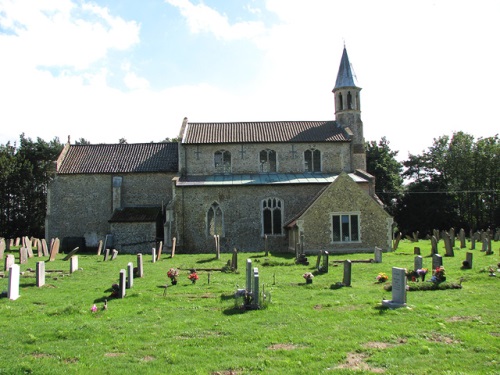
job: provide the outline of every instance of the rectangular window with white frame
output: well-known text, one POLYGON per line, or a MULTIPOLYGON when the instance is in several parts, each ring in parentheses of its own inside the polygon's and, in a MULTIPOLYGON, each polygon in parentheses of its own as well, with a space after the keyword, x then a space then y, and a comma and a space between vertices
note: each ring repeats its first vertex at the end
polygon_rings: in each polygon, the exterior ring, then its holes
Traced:
POLYGON ((349 213, 335 213, 331 214, 332 231, 331 234, 332 242, 360 242, 360 212, 351 212, 349 213))

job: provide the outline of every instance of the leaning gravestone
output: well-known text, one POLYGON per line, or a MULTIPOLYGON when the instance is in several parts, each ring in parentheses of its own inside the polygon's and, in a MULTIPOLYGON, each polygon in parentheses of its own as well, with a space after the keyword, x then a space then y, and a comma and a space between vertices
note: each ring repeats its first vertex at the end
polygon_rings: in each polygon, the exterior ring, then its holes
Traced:
POLYGON ((383 300, 382 305, 386 307, 393 308, 406 307, 406 280, 407 282, 406 274, 406 270, 403 268, 392 267, 392 300, 383 300))
POLYGON ((20 272, 20 266, 16 264, 10 265, 9 272, 8 295, 9 300, 17 300, 19 297, 20 272))
POLYGON ((109 256, 110 250, 109 248, 106 248, 104 254, 103 260, 104 262, 108 260, 109 256))
POLYGON ((172 242, 171 258, 173 258, 175 256, 176 244, 176 237, 173 237, 172 242))
POLYGON ((434 270, 437 268, 442 266, 443 265, 442 256, 438 254, 434 254, 432 258, 432 269, 434 270))
POLYGON ((97 256, 100 256, 103 248, 103 241, 101 240, 100 239, 98 243, 97 256))
POLYGON ((155 260, 159 261, 161 257, 163 245, 163 243, 161 240, 159 243, 157 254, 157 259, 155 260))
POLYGON ((143 257, 142 253, 138 253, 137 256, 137 277, 142 278, 144 273, 143 264, 143 257))
POLYGON ((118 252, 116 249, 113 249, 112 252, 111 260, 115 260, 117 258, 118 252))
POLYGON ((449 232, 450 236, 451 246, 453 249, 455 246, 455 229, 452 227, 449 232))
POLYGON ((343 280, 342 284, 347 287, 351 286, 351 278, 352 264, 350 260, 345 260, 343 263, 344 268, 343 269, 343 280))
POLYGON ((53 243, 51 247, 50 256, 49 261, 54 261, 56 258, 56 256, 59 252, 59 248, 60 242, 59 238, 56 238, 53 243))
POLYGON ((4 270, 5 272, 9 270, 10 267, 14 264, 15 264, 15 256, 12 254, 8 254, 5 259, 4 268, 4 270))
POLYGON ((78 257, 77 255, 73 255, 70 259, 70 274, 71 274, 78 270, 78 257))
POLYGON ((63 258, 62 260, 65 261, 69 260, 70 258, 78 252, 79 248, 80 247, 77 247, 74 249, 63 258))
POLYGON ((42 252, 44 257, 50 256, 49 255, 47 243, 44 237, 41 242, 42 246, 42 252))
POLYGON ((27 253, 29 258, 33 258, 34 256, 32 248, 32 242, 29 237, 26 236, 25 239, 25 246, 27 250, 27 253))
POLYGON ((374 254, 374 262, 377 263, 382 263, 382 249, 378 247, 375 247, 374 254))
POLYGON ((44 261, 40 261, 36 263, 36 285, 37 287, 41 287, 45 285, 45 263, 44 261))
POLYGON ((414 270, 422 269, 423 267, 423 260, 422 256, 419 255, 414 258, 414 270))

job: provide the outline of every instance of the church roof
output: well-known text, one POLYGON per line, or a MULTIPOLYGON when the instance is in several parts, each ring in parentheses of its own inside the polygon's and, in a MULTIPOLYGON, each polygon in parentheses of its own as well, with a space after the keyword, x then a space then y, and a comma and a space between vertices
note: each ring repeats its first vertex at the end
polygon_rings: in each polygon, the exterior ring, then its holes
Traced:
POLYGON ((57 172, 60 174, 84 174, 107 173, 136 173, 159 172, 178 172, 178 143, 167 143, 118 144, 76 145, 71 145, 64 156, 57 172))
POLYGON ((289 142, 341 142, 350 141, 350 138, 343 128, 334 121, 272 121, 270 122, 238 122, 216 123, 187 123, 183 136, 182 143, 187 144, 230 143, 266 143, 289 142))
POLYGON ((341 87, 356 87, 356 84, 354 82, 354 77, 352 73, 351 67, 345 46, 344 48, 339 68, 335 85, 334 90, 341 87))

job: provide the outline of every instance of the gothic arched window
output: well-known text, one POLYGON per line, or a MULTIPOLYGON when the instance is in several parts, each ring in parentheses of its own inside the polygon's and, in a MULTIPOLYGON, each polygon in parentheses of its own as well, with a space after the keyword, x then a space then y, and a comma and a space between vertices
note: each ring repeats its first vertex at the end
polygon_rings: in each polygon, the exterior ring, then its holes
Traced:
POLYGON ((215 173, 227 174, 231 173, 231 154, 229 151, 223 150, 219 150, 214 153, 214 159, 215 173))
POLYGON ((268 198, 263 200, 261 205, 262 211, 263 235, 281 235, 283 232, 282 228, 283 226, 283 200, 276 198, 268 198))
POLYGON ((321 170, 321 153, 319 150, 315 149, 311 148, 313 149, 306 150, 304 153, 305 171, 308 172, 320 172, 321 170))
POLYGON ((218 203, 214 202, 208 210, 207 215, 207 236, 211 236, 215 235, 224 236, 223 213, 218 203))
POLYGON ((276 152, 273 150, 268 149, 260 151, 259 159, 260 167, 260 172, 266 173, 269 172, 275 172, 277 171, 276 164, 276 152))

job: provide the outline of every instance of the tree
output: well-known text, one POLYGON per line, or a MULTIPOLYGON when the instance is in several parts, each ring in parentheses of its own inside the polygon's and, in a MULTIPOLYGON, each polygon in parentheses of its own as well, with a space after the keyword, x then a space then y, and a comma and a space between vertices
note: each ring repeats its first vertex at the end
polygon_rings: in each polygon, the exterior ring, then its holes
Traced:
POLYGON ((89 145, 92 143, 84 138, 79 138, 76 142, 75 140, 75 145, 89 145))
POLYGON ((403 188, 403 179, 401 175, 403 169, 403 165, 395 159, 399 151, 392 151, 389 146, 390 142, 384 136, 378 144, 374 141, 365 144, 366 151, 367 171, 375 177, 376 185, 376 193, 384 204, 389 213, 394 214, 398 200, 402 198, 403 188))
POLYGON ((119 144, 126 144, 128 143, 126 139, 124 138, 120 138, 119 140, 119 144))

